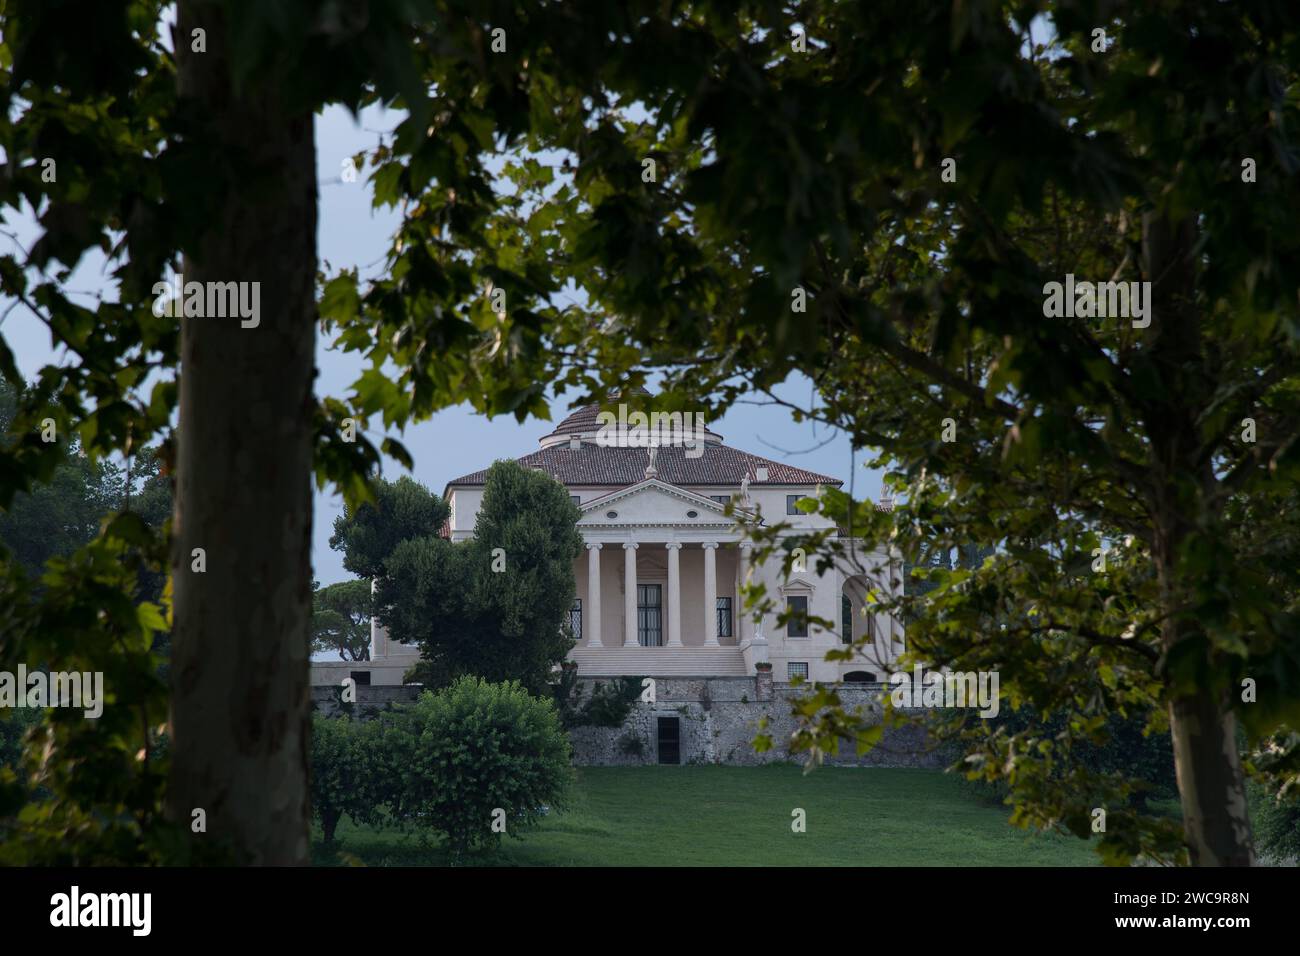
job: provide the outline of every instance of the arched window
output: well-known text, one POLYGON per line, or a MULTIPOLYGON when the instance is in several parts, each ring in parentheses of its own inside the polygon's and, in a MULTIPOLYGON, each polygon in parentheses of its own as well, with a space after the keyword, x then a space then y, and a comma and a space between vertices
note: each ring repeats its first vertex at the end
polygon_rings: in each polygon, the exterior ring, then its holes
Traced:
POLYGON ((875 683, 877 679, 876 675, 869 671, 859 670, 846 673, 843 677, 843 683, 875 683))
POLYGON ((841 640, 843 644, 850 644, 853 640, 853 616, 852 601, 848 595, 842 595, 841 610, 842 623, 841 640))

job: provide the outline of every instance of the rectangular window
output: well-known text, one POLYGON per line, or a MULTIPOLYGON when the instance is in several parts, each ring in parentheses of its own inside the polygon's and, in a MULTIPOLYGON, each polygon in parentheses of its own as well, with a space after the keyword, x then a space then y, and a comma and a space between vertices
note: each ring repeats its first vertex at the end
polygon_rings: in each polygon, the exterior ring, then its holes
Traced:
POLYGON ((848 595, 842 595, 842 628, 841 639, 843 644, 850 644, 853 640, 853 616, 852 601, 848 595))
POLYGON ((570 495, 570 499, 572 503, 576 506, 581 506, 581 497, 578 495, 570 495))
POLYGON ((803 513, 796 507, 796 503, 804 497, 803 495, 786 495, 786 515, 797 515, 803 513))
POLYGON ((354 686, 370 686, 371 682, 371 673, 368 669, 364 671, 351 671, 350 676, 354 683, 354 686))
POLYGON ((710 498, 716 502, 723 504, 728 504, 731 500, 731 495, 711 495, 710 498))
POLYGON ((787 663, 787 671, 788 679, 792 681, 798 678, 807 680, 809 672, 807 662, 796 662, 792 661, 787 663))
POLYGON ((796 597, 787 597, 786 601, 787 609, 791 616, 786 625, 786 637, 808 637, 808 626, 807 621, 808 599, 805 595, 796 597))
POLYGON ((576 597, 569 611, 569 622, 573 638, 578 641, 582 641, 582 600, 576 597))
POLYGON ((637 585, 638 597, 638 641, 641 646, 653 647, 662 646, 663 642, 662 629, 662 587, 658 584, 637 585))
POLYGON ((732 597, 718 597, 716 601, 717 619, 717 631, 719 639, 725 637, 729 638, 733 636, 732 625, 732 597))

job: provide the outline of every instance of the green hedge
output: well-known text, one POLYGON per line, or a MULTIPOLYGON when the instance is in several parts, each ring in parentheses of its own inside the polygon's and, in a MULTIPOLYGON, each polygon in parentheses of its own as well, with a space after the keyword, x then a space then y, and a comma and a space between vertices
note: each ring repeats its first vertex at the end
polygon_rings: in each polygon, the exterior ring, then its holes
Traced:
POLYGON ((394 809, 402 819, 440 833, 456 853, 498 845, 502 832, 514 835, 534 825, 549 808, 559 804, 572 777, 569 742, 552 702, 531 697, 517 682, 497 684, 466 676, 439 693, 426 693, 414 704, 400 709, 398 718, 387 722, 385 749, 399 757, 401 778, 400 801, 394 809))
POLYGON ((375 822, 382 808, 390 799, 387 790, 388 781, 380 772, 382 759, 377 747, 383 729, 378 722, 358 720, 348 716, 329 718, 313 714, 311 758, 311 788, 313 816, 321 824, 326 842, 332 842, 338 822, 345 813, 356 823, 366 824, 375 822))
POLYGON ((414 829, 438 833, 457 854, 497 846, 503 832, 514 836, 534 825, 551 808, 559 805, 572 778, 569 744, 553 702, 532 697, 516 682, 496 684, 467 676, 438 693, 425 692, 414 704, 395 707, 368 721, 344 717, 314 718, 312 752, 313 813, 330 841, 340 818, 346 814, 358 823, 374 823, 383 815, 414 829))

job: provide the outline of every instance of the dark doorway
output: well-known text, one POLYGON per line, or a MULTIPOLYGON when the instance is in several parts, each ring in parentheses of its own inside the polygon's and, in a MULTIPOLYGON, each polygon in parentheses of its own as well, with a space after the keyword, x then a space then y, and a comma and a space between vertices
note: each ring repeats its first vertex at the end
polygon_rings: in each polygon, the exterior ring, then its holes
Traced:
POLYGON ((658 764, 680 765, 680 719, 676 717, 658 717, 658 764))

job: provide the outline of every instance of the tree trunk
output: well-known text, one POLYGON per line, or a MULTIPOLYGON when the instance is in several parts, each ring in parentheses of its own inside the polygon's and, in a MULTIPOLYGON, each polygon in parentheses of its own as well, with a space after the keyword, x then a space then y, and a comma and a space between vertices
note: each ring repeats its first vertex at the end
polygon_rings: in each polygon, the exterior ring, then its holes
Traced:
POLYGON ((1199 866, 1252 866, 1255 861, 1242 769, 1235 737, 1235 716, 1223 709, 1207 692, 1193 697, 1176 698, 1170 702, 1170 716, 1176 771, 1183 811, 1184 828, 1192 862, 1199 866))
MULTIPOLYGON (((1175 222, 1149 214, 1144 221, 1145 271, 1153 286, 1152 325, 1148 332, 1149 351, 1165 393, 1145 411, 1146 427, 1153 453, 1151 501, 1154 524, 1154 555, 1164 618, 1161 635, 1166 655, 1180 643, 1205 636, 1195 621, 1180 613, 1190 588, 1179 577, 1178 557, 1188 536, 1215 523, 1218 513, 1204 513, 1214 497, 1215 479, 1210 462, 1196 462, 1199 437, 1194 415, 1212 391, 1203 379, 1199 313, 1196 305, 1195 222, 1190 218, 1175 222)), ((1185 838, 1193 865, 1201 866, 1250 866, 1255 862, 1242 768, 1235 737, 1235 717, 1225 696, 1206 685, 1191 691, 1175 689, 1168 704, 1177 781, 1182 805, 1185 838)), ((1215 663, 1212 649, 1207 647, 1206 671, 1212 673, 1215 663)))
POLYGON ((188 187, 216 198, 201 239, 183 260, 185 283, 260 283, 255 318, 186 315, 183 319, 174 536, 174 634, 171 711, 172 763, 168 792, 168 816, 187 825, 195 808, 206 810, 208 841, 232 848, 244 863, 275 865, 306 863, 309 838, 309 670, 311 491, 317 202, 312 114, 287 110, 273 81, 233 93, 225 16, 217 5, 181 1, 176 40, 182 113, 196 124, 185 133, 202 169, 188 187), (204 30, 205 52, 192 51, 194 29, 204 30), (203 549, 204 570, 196 570, 195 549, 203 549))

